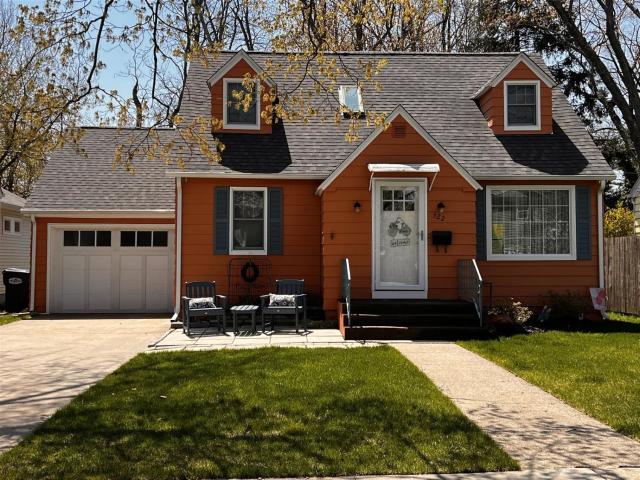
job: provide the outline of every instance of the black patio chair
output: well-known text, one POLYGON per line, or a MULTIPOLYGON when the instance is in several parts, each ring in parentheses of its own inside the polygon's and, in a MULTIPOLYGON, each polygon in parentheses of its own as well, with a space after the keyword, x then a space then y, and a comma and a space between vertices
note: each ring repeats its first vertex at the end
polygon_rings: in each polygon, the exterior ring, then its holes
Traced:
POLYGON ((282 280, 276 280, 276 295, 294 295, 294 306, 269 306, 269 294, 260 296, 262 321, 262 327, 264 332, 265 316, 269 316, 271 320, 271 329, 273 332, 274 326, 273 316, 294 316, 295 320, 296 333, 299 333, 299 322, 300 316, 302 316, 305 333, 307 330, 307 297, 304 291, 304 280, 298 280, 286 279, 282 280))
POLYGON ((212 318, 216 320, 219 333, 221 326, 220 320, 222 319, 222 331, 226 332, 226 321, 227 297, 216 294, 216 282, 202 281, 196 282, 186 282, 186 296, 182 296, 183 318, 183 331, 190 335, 191 322, 193 318, 204 317, 210 325, 212 318), (198 308, 189 306, 190 300, 197 298, 206 298, 208 297, 213 298, 215 307, 198 308))

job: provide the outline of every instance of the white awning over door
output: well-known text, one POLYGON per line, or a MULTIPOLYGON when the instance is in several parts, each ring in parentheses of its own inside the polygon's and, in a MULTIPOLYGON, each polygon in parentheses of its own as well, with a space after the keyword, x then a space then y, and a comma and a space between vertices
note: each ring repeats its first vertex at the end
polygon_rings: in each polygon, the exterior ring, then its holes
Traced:
POLYGON ((373 173, 437 173, 441 170, 439 164, 368 164, 368 170, 373 173))

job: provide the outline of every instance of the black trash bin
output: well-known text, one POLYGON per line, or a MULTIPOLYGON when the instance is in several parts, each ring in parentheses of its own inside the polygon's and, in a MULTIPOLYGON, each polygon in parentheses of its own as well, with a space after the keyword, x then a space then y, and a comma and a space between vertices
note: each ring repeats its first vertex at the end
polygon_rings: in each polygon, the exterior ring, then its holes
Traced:
POLYGON ((3 271, 3 281, 5 288, 5 307, 8 312, 16 313, 22 311, 28 307, 29 303, 29 291, 30 287, 29 276, 29 270, 16 268, 8 268, 3 271))

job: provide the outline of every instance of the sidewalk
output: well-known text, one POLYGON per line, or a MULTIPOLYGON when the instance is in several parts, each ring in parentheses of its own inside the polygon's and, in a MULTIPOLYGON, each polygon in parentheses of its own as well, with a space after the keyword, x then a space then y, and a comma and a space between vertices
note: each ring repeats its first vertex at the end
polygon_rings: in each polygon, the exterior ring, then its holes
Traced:
MULTIPOLYGON (((543 470, 511 472, 472 473, 452 474, 401 475, 369 476, 327 477, 317 478, 313 480, 526 480, 633 480, 640 479, 640 469, 595 470, 586 468, 577 469, 543 470)), ((270 480, 295 480, 293 479, 266 479, 270 480)))
MULTIPOLYGON (((604 478, 640 478, 640 443, 616 432, 609 427, 574 409, 552 395, 514 375, 501 367, 453 343, 440 343, 414 342, 393 345, 422 370, 466 415, 500 444, 520 465, 523 470, 536 470, 536 476, 522 477, 487 477, 492 478, 590 478, 586 477, 540 477, 538 470, 571 468, 608 469, 628 468, 628 477, 609 476, 604 478)), ((626 470, 614 470, 614 474, 620 474, 626 470)), ((575 471, 568 471, 569 476, 575 471)))

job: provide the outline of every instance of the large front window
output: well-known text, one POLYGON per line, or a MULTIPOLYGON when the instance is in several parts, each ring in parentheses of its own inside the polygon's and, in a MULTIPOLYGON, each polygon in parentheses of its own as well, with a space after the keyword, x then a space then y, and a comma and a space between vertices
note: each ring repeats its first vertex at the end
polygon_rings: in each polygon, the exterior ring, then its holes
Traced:
POLYGON ((252 88, 248 88, 242 79, 225 79, 224 86, 225 107, 223 120, 225 128, 255 129, 259 127, 259 86, 257 81, 252 88))
POLYGON ((489 239, 489 259, 572 259, 574 254, 573 188, 569 187, 562 188, 552 187, 520 188, 498 187, 488 187, 489 239))
POLYGON ((230 231, 231 237, 232 251, 239 253, 266 253, 266 189, 232 189, 232 201, 231 210, 232 223, 230 231))

